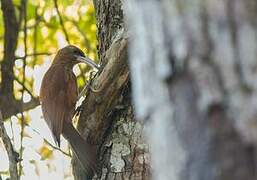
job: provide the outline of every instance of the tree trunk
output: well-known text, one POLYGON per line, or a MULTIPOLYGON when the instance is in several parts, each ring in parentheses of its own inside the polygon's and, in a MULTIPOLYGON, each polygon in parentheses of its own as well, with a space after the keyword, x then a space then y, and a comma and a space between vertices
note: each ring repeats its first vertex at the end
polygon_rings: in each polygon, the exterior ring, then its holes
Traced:
MULTIPOLYGON (((149 179, 150 174, 149 161, 149 156, 148 147, 143 136, 143 127, 142 123, 135 120, 131 103, 131 94, 127 61, 127 54, 128 38, 124 28, 122 4, 120 0, 95 0, 94 3, 96 11, 97 27, 98 27, 99 53, 100 62, 102 68, 90 84, 92 90, 89 90, 82 106, 82 110, 78 124, 78 129, 88 142, 97 147, 99 172, 93 178, 94 179, 113 179, 117 180, 122 179, 149 179)), ((92 176, 84 172, 75 158, 73 160, 73 172, 76 180, 93 179, 92 176)))
POLYGON ((256 180, 256 147, 257 141, 256 114, 257 90, 256 86, 257 48, 257 3, 253 0, 226 0, 222 1, 204 0, 130 0, 125 3, 126 14, 128 18, 128 28, 131 34, 130 56, 133 95, 137 118, 146 121, 147 139, 150 145, 151 158, 153 165, 153 179, 158 180, 256 180))

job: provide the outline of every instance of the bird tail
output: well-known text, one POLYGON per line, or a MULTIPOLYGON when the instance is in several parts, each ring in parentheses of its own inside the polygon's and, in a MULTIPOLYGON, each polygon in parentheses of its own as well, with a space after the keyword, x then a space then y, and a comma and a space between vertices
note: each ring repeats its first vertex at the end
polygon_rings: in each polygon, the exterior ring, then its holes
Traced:
POLYGON ((73 152, 81 164, 88 175, 92 174, 91 175, 93 176, 97 169, 96 162, 96 150, 93 149, 92 145, 86 142, 74 127, 71 123, 64 122, 63 125, 63 131, 62 133, 64 137, 69 143, 73 152))

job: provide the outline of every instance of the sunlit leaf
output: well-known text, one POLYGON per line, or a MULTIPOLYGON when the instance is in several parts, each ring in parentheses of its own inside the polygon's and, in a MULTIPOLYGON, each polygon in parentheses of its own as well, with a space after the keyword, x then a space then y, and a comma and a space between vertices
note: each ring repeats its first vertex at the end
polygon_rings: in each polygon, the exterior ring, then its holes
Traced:
POLYGON ((29 115, 27 114, 29 113, 23 113, 23 118, 25 119, 22 119, 22 117, 19 117, 18 120, 18 124, 22 125, 20 124, 22 124, 22 120, 25 120, 23 122, 25 126, 29 125, 29 123, 31 119, 29 115))
POLYGON ((51 159, 53 156, 53 150, 50 149, 47 145, 43 145, 38 151, 38 152, 40 155, 41 156, 41 160, 51 159))

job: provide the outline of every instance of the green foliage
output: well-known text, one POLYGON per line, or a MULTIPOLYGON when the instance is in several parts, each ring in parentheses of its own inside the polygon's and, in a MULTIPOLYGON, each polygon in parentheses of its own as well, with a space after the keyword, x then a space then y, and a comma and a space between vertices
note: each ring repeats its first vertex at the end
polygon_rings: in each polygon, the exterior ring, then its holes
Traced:
POLYGON ((53 156, 53 150, 51 150, 51 149, 48 145, 44 144, 38 151, 39 155, 40 153, 41 159, 42 160, 51 159, 53 156))
MULTIPOLYGON (((97 52, 96 25, 95 12, 93 4, 90 0, 66 0, 64 1, 58 0, 58 9, 62 17, 59 17, 54 4, 54 0, 28 0, 26 6, 26 24, 23 17, 19 28, 18 45, 16 51, 16 57, 15 64, 13 68, 15 77, 14 86, 14 96, 16 100, 27 99, 32 96, 37 98, 38 94, 39 82, 43 75, 43 71, 41 74, 36 74, 37 69, 49 66, 49 62, 54 56, 57 50, 67 44, 64 31, 67 31, 68 36, 70 43, 79 47, 91 58, 97 60, 97 52), (61 25, 60 18, 64 21, 64 26, 61 25), (26 46, 24 42, 26 36, 26 46), (25 47, 27 52, 25 55, 25 47), (25 79, 23 76, 25 71, 25 79)), ((80 88, 85 85, 85 82, 89 73, 87 73, 88 69, 85 65, 80 65, 76 73, 79 77, 78 80, 78 84, 80 88)), ((41 148, 37 151, 40 155, 42 160, 53 158, 53 148, 45 143, 43 143, 41 148)), ((21 125, 23 122, 25 126, 22 136, 25 137, 30 137, 30 134, 25 130, 33 120, 26 111, 23 113, 25 121, 21 121, 21 114, 16 115, 18 120, 16 124, 21 125)), ((3 14, 0 10, 0 65, 2 61, 4 50, 4 31, 3 14)), ((13 0, 17 17, 17 21, 19 21, 20 13, 21 0, 13 0)), ((32 159, 30 163, 36 163, 32 159)), ((21 149, 26 148, 21 145, 21 149)), ((0 84, 1 82, 1 73, 0 75, 0 84)))
MULTIPOLYGON (((55 8, 53 0, 39 1, 41 0, 31 0, 27 2, 27 22, 26 26, 27 36, 27 54, 29 55, 26 59, 26 70, 34 70, 35 66, 39 66, 45 63, 47 59, 51 59, 54 57, 48 54, 54 54, 60 47, 64 45, 65 41, 64 29, 67 31, 70 43, 80 47, 89 56, 97 61, 97 52, 96 48, 97 44, 96 35, 96 24, 94 7, 91 1, 86 0, 74 1, 76 0, 57 1, 59 10, 64 23, 64 27, 61 26, 59 17, 55 8)), ((16 99, 21 98, 22 85, 20 83, 23 79, 22 75, 24 70, 22 66, 15 65, 14 67, 16 79, 14 92, 16 99)), ((20 61, 24 55, 24 21, 22 21, 19 34, 18 47, 16 53, 17 57, 21 57, 20 61)), ((26 76, 24 84, 29 91, 34 95, 34 77, 33 76, 26 76)), ((4 44, 3 32, 4 34, 4 29, 2 11, 0 11, 0 44, 4 44)), ((18 0, 13 0, 14 4, 16 7, 17 12, 19 12, 19 7, 22 1, 18 0)), ((84 85, 86 78, 80 78, 78 83, 80 87, 84 85)), ((86 71, 85 66, 80 66, 80 74, 81 72, 83 77, 86 71)), ((3 45, 0 48, 0 62, 2 61, 3 53, 3 45)), ((19 13, 17 14, 17 19, 19 19, 19 13)))

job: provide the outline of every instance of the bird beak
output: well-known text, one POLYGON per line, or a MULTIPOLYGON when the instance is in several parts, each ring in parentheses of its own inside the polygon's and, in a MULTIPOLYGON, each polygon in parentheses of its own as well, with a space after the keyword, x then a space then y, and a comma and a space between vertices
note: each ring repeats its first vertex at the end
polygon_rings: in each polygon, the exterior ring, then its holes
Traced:
POLYGON ((75 55, 77 61, 84 63, 85 63, 93 68, 94 68, 98 70, 99 70, 99 68, 98 64, 97 64, 91 59, 90 58, 81 56, 75 55))

